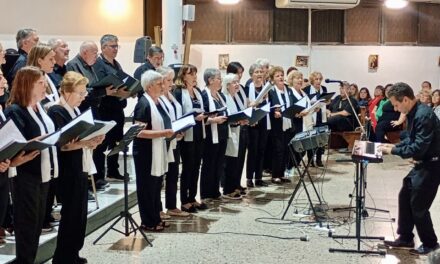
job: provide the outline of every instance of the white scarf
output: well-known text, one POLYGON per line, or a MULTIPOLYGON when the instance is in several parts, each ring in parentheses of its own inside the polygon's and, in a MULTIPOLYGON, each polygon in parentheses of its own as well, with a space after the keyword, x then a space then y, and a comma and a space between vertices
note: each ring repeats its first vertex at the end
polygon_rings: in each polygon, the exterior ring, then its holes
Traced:
MULTIPOLYGON (((326 123, 327 121, 326 109, 326 105, 324 104, 322 104, 320 108, 321 110, 322 123, 326 123)), ((319 91, 319 92, 315 89, 313 85, 311 85, 310 88, 310 95, 318 95, 323 93, 323 90, 322 87, 319 91)), ((313 115, 313 123, 316 124, 317 116, 317 112, 314 112, 313 115)), ((316 102, 315 101, 311 101, 312 104, 316 102)))
MULTIPOLYGON (((210 125, 211 129, 212 139, 213 144, 215 144, 219 143, 218 138, 218 130, 217 128, 218 124, 216 123, 211 123, 210 125)), ((206 93, 208 97, 208 106, 209 112, 215 111, 216 109, 213 97, 212 97, 210 89, 207 89, 206 93)), ((223 106, 227 105, 226 104, 220 94, 217 93, 219 98, 223 106)))
MULTIPOLYGON (((159 102, 163 109, 167 110, 166 112, 167 114, 170 118, 172 122, 176 120, 176 113, 174 110, 174 108, 168 98, 164 96, 160 96, 159 101, 159 102)), ((170 145, 168 151, 168 162, 170 163, 175 162, 173 150, 175 150, 177 146, 177 139, 175 138, 170 141, 170 145)))
POLYGON ((45 77, 50 88, 52 92, 52 94, 47 94, 46 92, 46 98, 51 102, 58 102, 60 99, 60 97, 56 88, 56 87, 48 75, 49 74, 45 74, 45 77))
MULTIPOLYGON (((96 167, 93 160, 93 149, 88 148, 84 147, 85 148, 82 148, 83 153, 82 156, 82 160, 83 172, 87 173, 89 175, 96 174, 97 172, 96 167)), ((61 96, 59 101, 61 105, 65 108, 71 117, 73 119, 81 114, 80 110, 77 107, 73 108, 67 103, 63 96, 61 96)))
POLYGON ((243 110, 248 107, 248 101, 244 90, 242 86, 240 84, 239 86, 239 91, 234 95, 234 97, 237 101, 239 106, 240 106, 241 110, 243 110), (241 94, 241 99, 240 96, 238 94, 238 92, 241 94))
MULTIPOLYGON (((249 86, 249 100, 250 102, 254 102, 256 98, 255 96, 256 92, 254 83, 252 81, 249 86)), ((267 130, 271 130, 271 124, 269 114, 269 112, 266 116, 266 124, 267 130)), ((267 98, 265 99, 266 103, 269 103, 267 98)))
MULTIPOLYGON (((27 110, 33 119, 39 127, 40 131, 40 135, 51 133, 55 132, 55 128, 54 124, 50 118, 43 109, 40 103, 37 103, 37 107, 40 114, 47 129, 47 133, 43 124, 37 116, 37 115, 30 105, 27 108, 27 110)), ((48 147, 40 152, 41 158, 41 169, 42 181, 43 183, 48 182, 51 178, 50 172, 52 168, 51 169, 50 153, 48 147)), ((52 153, 54 168, 53 167, 54 178, 58 178, 58 169, 57 150, 55 146, 52 146, 52 153)))
MULTIPOLYGON (((236 126, 234 127, 228 126, 229 128, 229 132, 230 136, 228 139, 226 151, 225 155, 231 157, 238 157, 239 142, 240 136, 240 126, 236 126)), ((229 115, 237 112, 241 110, 237 108, 236 102, 235 104, 234 100, 235 96, 237 96, 237 94, 235 94, 234 99, 229 93, 225 93, 226 99, 226 104, 228 111, 229 115)), ((238 102, 239 105, 240 103, 240 99, 236 98, 238 102)))
MULTIPOLYGON (((192 100, 189 94, 188 90, 183 88, 182 90, 181 88, 182 94, 182 102, 183 114, 187 114, 193 110, 192 100)), ((184 141, 188 142, 192 142, 193 140, 193 128, 190 128, 185 132, 184 137, 184 141)), ((202 111, 204 109, 203 100, 203 99, 201 95, 196 88, 193 88, 194 94, 200 103, 202 111)), ((203 138, 205 138, 206 137, 205 130, 204 120, 202 120, 203 138)))
MULTIPOLYGON (((282 105, 281 109, 283 112, 286 108, 290 107, 290 101, 288 91, 284 85, 283 88, 283 92, 285 96, 285 101, 283 100, 281 91, 276 87, 273 88, 275 89, 278 99, 279 103, 282 105)), ((291 119, 290 118, 282 117, 282 130, 285 131, 290 128, 292 127, 291 119)))
MULTIPOLYGON (((164 137, 160 137, 152 139, 152 159, 151 172, 151 176, 155 176, 158 177, 162 176, 166 173, 168 169, 167 150, 166 143, 164 137)), ((151 120, 152 130, 164 130, 165 126, 163 120, 159 111, 155 103, 151 97, 146 93, 143 94, 148 101, 150 106, 151 114, 151 120)))
POLYGON ((3 122, 6 121, 6 118, 2 110, 0 108, 0 117, 1 117, 3 122))
MULTIPOLYGON (((308 113, 307 115, 302 117, 302 131, 306 131, 314 129, 313 128, 314 123, 313 120, 313 111, 312 113, 308 113)), ((301 89, 299 93, 295 88, 292 88, 293 95, 297 98, 298 101, 305 97, 308 105, 311 105, 309 97, 308 97, 301 89)))

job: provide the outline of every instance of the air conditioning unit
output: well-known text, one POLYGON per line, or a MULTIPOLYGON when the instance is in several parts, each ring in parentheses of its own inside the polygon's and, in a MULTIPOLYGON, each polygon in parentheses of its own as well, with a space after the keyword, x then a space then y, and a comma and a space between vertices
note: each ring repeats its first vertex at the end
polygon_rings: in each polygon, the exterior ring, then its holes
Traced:
POLYGON ((312 9, 348 9, 356 7, 360 2, 360 0, 276 0, 275 4, 277 8, 285 8, 312 9))

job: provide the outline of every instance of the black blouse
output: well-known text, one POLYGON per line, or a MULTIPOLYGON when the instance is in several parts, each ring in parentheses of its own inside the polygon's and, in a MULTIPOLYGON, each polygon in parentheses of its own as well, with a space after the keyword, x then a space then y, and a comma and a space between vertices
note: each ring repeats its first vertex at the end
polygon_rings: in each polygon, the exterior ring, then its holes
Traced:
MULTIPOLYGON (((202 141, 203 139, 203 125, 202 121, 196 121, 196 125, 193 128, 193 141, 202 141)), ((181 86, 177 86, 174 90, 174 94, 173 94, 178 102, 182 105, 182 109, 183 111, 182 91, 182 89, 186 89, 185 88, 181 86)), ((193 107, 193 109, 201 109, 201 102, 196 98, 191 98, 193 107)), ((202 96, 203 104, 205 105, 207 104, 206 100, 204 100, 202 93, 199 88, 193 88, 196 89, 202 96)))
MULTIPOLYGON (((225 122, 221 124, 217 124, 218 138, 218 140, 226 140, 228 137, 228 124, 229 123, 225 122)), ((207 93, 211 91, 205 90, 202 93, 202 97, 204 97, 204 103, 205 101, 204 107, 205 112, 209 112, 209 106, 208 97, 207 93)), ((225 106, 222 102, 217 100, 214 97, 213 99, 216 109, 220 109, 225 106)), ((207 125, 206 128, 206 136, 212 138, 211 125, 207 125)), ((226 116, 225 110, 220 113, 216 115, 218 116, 226 116)), ((224 101, 226 101, 226 97, 221 93, 219 91, 219 96, 221 96, 224 101)))

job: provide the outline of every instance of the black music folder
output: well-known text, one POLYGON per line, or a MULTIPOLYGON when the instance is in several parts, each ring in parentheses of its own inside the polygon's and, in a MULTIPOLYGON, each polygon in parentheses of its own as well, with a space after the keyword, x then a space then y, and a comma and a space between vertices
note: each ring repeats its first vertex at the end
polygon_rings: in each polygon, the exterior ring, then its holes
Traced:
POLYGON ((241 111, 228 115, 228 119, 227 120, 228 124, 234 124, 240 121, 245 120, 249 120, 252 116, 253 111, 251 107, 250 107, 241 111))
POLYGON ((318 100, 321 100, 326 101, 331 100, 331 99, 335 94, 335 92, 330 92, 326 93, 323 93, 318 96, 318 100))
POLYGON ((87 136, 87 135, 82 134, 86 131, 89 130, 93 127, 95 126, 91 109, 89 109, 84 112, 72 120, 67 124, 60 129, 61 134, 57 145, 62 146, 71 141, 79 137, 80 135, 87 136))
POLYGON ((249 125, 254 125, 259 121, 265 117, 270 111, 270 106, 269 104, 265 104, 260 108, 253 109, 251 118, 249 120, 249 125))

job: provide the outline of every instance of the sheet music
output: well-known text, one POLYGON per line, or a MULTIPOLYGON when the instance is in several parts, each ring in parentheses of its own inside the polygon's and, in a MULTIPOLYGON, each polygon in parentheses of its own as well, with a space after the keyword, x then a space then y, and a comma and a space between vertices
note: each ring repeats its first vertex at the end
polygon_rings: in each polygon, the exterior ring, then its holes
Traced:
POLYGON ((94 122, 98 123, 102 123, 105 125, 102 128, 92 133, 81 140, 82 141, 89 140, 95 137, 107 134, 116 124, 116 122, 112 120, 113 121, 105 121, 95 120, 94 122))
POLYGON ((299 100, 294 104, 302 107, 306 109, 308 107, 308 103, 306 98, 304 95, 304 97, 299 100))
POLYGON ((272 87, 272 85, 270 81, 268 81, 262 89, 261 92, 260 92, 255 100, 255 104, 257 105, 263 101, 263 97, 268 94, 268 93, 272 87))
POLYGON ((46 144, 51 145, 55 145, 59 139, 61 134, 61 131, 57 131, 47 136, 40 140, 37 141, 39 141, 46 144))
POLYGON ((27 141, 17 127, 12 119, 9 119, 3 126, 0 130, 0 149, 2 149, 7 146, 12 142, 16 141, 17 142, 25 142, 27 141))
POLYGON ((262 110, 268 113, 270 112, 270 104, 266 104, 260 108, 262 110))
POLYGON ((312 112, 317 108, 319 108, 324 104, 322 100, 319 100, 317 101, 308 108, 306 109, 308 112, 312 112))
POLYGON ((195 120, 193 115, 188 115, 188 116, 178 119, 173 122, 172 123, 172 129, 174 132, 178 132, 188 127, 196 125, 195 124, 195 120))
POLYGON ((63 127, 61 128, 61 132, 67 131, 69 129, 74 126, 78 123, 82 121, 84 121, 90 124, 94 124, 93 115, 91 109, 88 109, 83 113, 67 124, 63 127))

